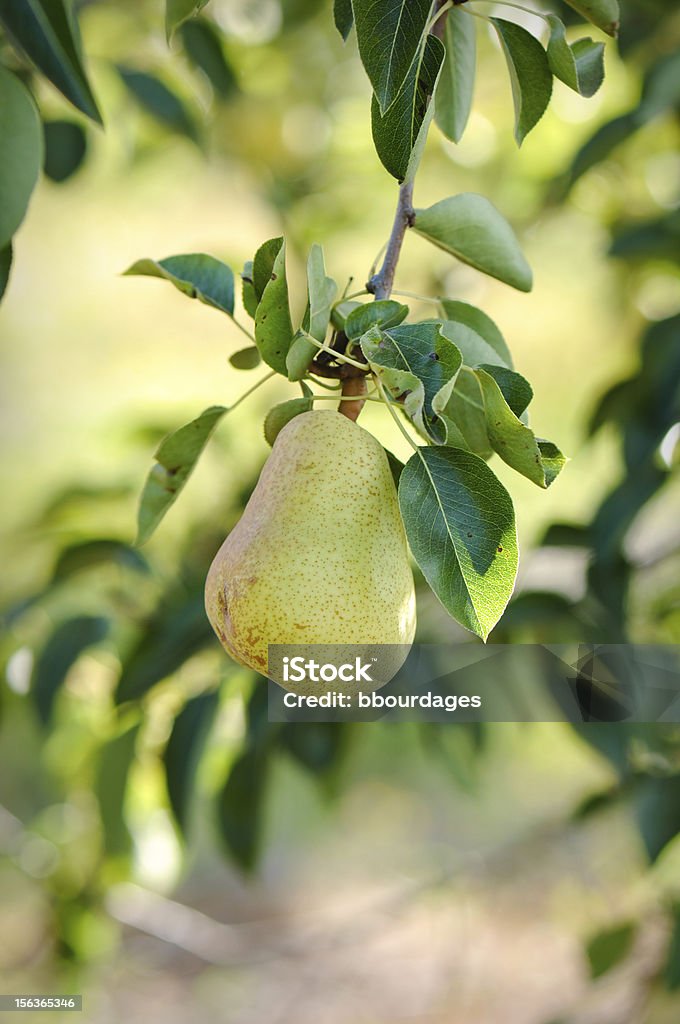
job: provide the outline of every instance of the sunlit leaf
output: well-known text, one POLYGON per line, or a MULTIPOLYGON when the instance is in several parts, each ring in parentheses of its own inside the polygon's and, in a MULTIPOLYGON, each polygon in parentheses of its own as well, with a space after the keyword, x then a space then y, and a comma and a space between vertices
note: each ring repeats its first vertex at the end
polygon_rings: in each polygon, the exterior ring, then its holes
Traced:
POLYGON ((456 344, 462 354, 464 364, 473 368, 483 363, 500 365, 512 368, 512 357, 503 336, 493 320, 481 310, 474 306, 458 301, 443 299, 440 303, 446 319, 442 326, 442 333, 456 344))
POLYGON ((136 262, 126 271, 124 275, 156 277, 168 281, 184 294, 231 316, 234 309, 234 275, 230 268, 219 260, 206 254, 185 254, 165 258, 161 260, 142 259, 136 262))
MULTIPOLYGON (((257 308, 255 320, 255 337, 257 346, 263 359, 270 367, 287 377, 286 357, 293 339, 293 331, 290 314, 285 264, 285 242, 281 239, 277 255, 274 260, 270 274, 257 308)), ((258 261, 256 256, 254 269, 256 291, 258 288, 258 261)))
POLYGON ((538 122, 547 108, 551 97, 553 80, 546 53, 539 41, 525 29, 515 23, 498 18, 490 18, 491 22, 495 28, 505 55, 510 75, 515 112, 515 137, 519 145, 538 122))
POLYGON ((564 0, 567 4, 589 21, 611 36, 616 36, 619 27, 620 15, 618 0, 564 0))
POLYGON ((332 304, 337 292, 337 285, 333 278, 326 275, 323 249, 319 244, 313 244, 310 251, 307 266, 307 285, 308 301, 302 329, 295 336, 286 357, 288 376, 291 381, 299 381, 304 377, 311 363, 319 350, 314 341, 324 343, 330 321, 332 304))
POLYGON ((585 97, 591 97, 598 91, 604 80, 604 44, 595 42, 589 38, 581 39, 570 45, 567 41, 565 28, 560 19, 553 15, 547 15, 550 28, 550 37, 547 49, 547 55, 550 68, 553 74, 573 90, 585 97))
POLYGON ((385 330, 401 323, 408 315, 409 307, 394 300, 379 300, 363 304, 357 304, 347 315, 343 326, 344 332, 349 340, 356 341, 369 331, 371 327, 376 326, 385 330))
POLYGON ((353 0, 353 9, 360 55, 377 99, 380 112, 385 113, 396 99, 412 67, 414 59, 421 48, 423 37, 431 10, 431 0, 353 0))
POLYGON ((447 137, 457 143, 462 137, 468 121, 472 104, 475 80, 476 64, 476 19, 472 17, 461 7, 454 7, 446 17, 445 36, 446 56, 436 95, 436 106, 435 117, 438 126, 447 137))

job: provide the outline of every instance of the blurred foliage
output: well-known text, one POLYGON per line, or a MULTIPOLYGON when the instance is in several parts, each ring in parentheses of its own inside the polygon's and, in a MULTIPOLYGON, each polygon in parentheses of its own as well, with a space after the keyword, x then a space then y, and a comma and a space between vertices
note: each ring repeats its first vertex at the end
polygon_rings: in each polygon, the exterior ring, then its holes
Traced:
MULTIPOLYGON (((21 824, 22 862, 46 895, 48 929, 57 956, 73 963, 95 961, 119 941, 104 908, 110 886, 132 876, 139 823, 155 809, 168 808, 190 853, 203 822, 211 820, 230 858, 246 870, 254 868, 261 848, 268 788, 281 762, 297 765, 332 800, 344 786, 357 725, 269 725, 262 680, 226 661, 203 613, 203 583, 212 555, 247 500, 254 478, 225 496, 219 523, 213 512, 192 522, 175 559, 131 547, 126 527, 135 487, 115 478, 64 485, 25 528, 43 538, 52 566, 30 589, 21 581, 11 589, 0 653, 7 680, 0 691, 3 803, 21 824)), ((373 199, 356 193, 351 150, 334 153, 328 117, 348 58, 328 26, 330 5, 293 0, 261 5, 214 3, 177 30, 167 51, 158 4, 93 2, 78 5, 82 22, 99 17, 108 29, 91 63, 114 97, 108 130, 129 133, 129 156, 137 161, 174 134, 252 166, 262 195, 279 213, 302 251, 315 232, 352 233, 373 199), (285 120, 288 131, 308 144, 287 148, 268 144, 285 120), (303 106, 299 124, 285 110, 303 106)), ((587 560, 586 584, 580 597, 557 589, 521 589, 492 638, 496 642, 678 643, 680 636, 679 550, 676 525, 680 406, 680 317, 652 304, 648 316, 638 315, 639 365, 607 389, 592 412, 589 436, 613 435, 620 450, 620 477, 589 521, 555 522, 545 533, 538 557, 555 551, 587 560), (649 521, 655 544, 641 549, 636 539, 649 521)), ((527 186, 499 181, 499 188, 515 188, 526 223, 583 192, 583 205, 608 230, 621 303, 660 275, 680 283, 677 197, 657 202, 635 190, 651 148, 665 175, 677 174, 679 13, 662 0, 631 0, 623 5, 620 47, 640 96, 586 138, 561 172, 527 186)), ((617 724, 584 724, 575 733, 612 767, 610 782, 566 814, 567 825, 581 828, 623 806, 637 825, 649 862, 663 861, 680 829, 680 737, 677 727, 617 724)), ((41 86, 36 90, 46 131, 45 172, 53 182, 66 182, 90 157, 93 129, 41 86)), ((419 740, 430 758, 445 763, 457 786, 472 788, 488 754, 490 727, 426 725, 419 740)), ((627 913, 583 941, 593 975, 607 974, 631 954, 636 926, 627 913)), ((657 902, 669 925, 666 954, 649 983, 677 990, 680 976, 680 924, 677 879, 658 884, 657 902)), ((469 175, 498 182, 507 156, 503 144, 469 175)), ((165 430, 143 424, 134 443, 144 455, 165 430)), ((422 639, 443 637, 436 613, 423 615, 422 639)), ((350 75, 346 104, 364 96, 350 75)), ((16 61, 29 81, 34 68, 16 61)), ((443 154, 433 156, 449 172, 443 154)))

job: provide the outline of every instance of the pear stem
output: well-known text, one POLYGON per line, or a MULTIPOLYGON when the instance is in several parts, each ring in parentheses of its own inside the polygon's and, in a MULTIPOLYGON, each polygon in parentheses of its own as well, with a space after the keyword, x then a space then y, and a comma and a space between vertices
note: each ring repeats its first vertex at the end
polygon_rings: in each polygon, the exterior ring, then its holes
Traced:
POLYGON ((378 377, 374 376, 377 387, 381 397, 381 401, 385 404, 397 427, 415 453, 419 451, 419 446, 413 440, 407 432, 393 408, 393 406, 386 393, 384 387, 378 377))

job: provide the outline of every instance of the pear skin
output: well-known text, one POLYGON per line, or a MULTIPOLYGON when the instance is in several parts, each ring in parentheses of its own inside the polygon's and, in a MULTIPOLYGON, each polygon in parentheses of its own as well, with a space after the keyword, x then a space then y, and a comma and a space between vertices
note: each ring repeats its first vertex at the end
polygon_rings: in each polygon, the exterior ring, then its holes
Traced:
POLYGON ((236 661, 267 675, 269 644, 404 645, 389 675, 393 676, 403 662, 414 637, 416 621, 414 585, 393 477, 383 448, 371 434, 338 412, 312 411, 297 416, 282 429, 241 518, 216 555, 207 577, 205 597, 208 619, 225 649, 236 661))

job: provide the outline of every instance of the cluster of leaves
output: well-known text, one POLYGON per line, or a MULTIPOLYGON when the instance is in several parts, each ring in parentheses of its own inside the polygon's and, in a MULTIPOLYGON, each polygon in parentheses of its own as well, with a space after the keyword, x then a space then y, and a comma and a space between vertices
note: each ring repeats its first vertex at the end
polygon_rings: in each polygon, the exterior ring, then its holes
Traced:
MULTIPOLYGON (((25 216, 32 193, 42 171, 52 182, 64 182, 79 170, 88 152, 88 123, 103 126, 103 119, 87 70, 76 11, 71 0, 1 0, 0 5, 0 145, 4 156, 0 170, 0 299, 6 288, 12 263, 12 238, 25 216), (54 118, 40 111, 36 97, 42 79, 50 83, 82 118, 54 118)), ((176 34, 188 63, 208 80, 216 99, 229 100, 237 89, 236 77, 226 57, 220 32, 210 20, 190 17, 206 4, 167 0, 166 23, 168 42, 176 34)), ((138 106, 168 130, 182 133, 197 142, 200 138, 198 126, 188 106, 165 81, 144 69, 121 64, 114 66, 129 96, 138 106)))

